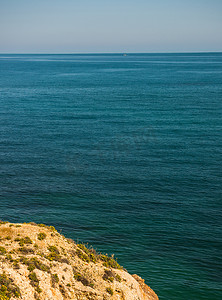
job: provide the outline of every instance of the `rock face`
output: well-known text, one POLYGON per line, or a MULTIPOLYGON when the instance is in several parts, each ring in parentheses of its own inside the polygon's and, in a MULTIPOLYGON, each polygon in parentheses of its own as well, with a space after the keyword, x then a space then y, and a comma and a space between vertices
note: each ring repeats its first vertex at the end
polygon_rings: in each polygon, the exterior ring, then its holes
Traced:
POLYGON ((96 253, 95 249, 89 248, 82 244, 78 244, 58 233, 54 227, 41 224, 30 223, 16 224, 0 222, 0 300, 16 299, 31 300, 58 300, 66 299, 81 300, 85 299, 112 300, 157 300, 158 298, 152 289, 148 287, 140 277, 136 275, 130 275, 117 263, 113 257, 96 253))

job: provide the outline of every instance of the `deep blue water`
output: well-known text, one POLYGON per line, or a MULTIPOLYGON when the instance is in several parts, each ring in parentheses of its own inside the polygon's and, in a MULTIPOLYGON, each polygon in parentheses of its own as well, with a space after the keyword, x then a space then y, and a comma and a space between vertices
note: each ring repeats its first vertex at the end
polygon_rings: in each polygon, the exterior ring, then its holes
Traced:
POLYGON ((221 279, 222 275, 221 175, 222 165, 221 113, 222 91, 222 53, 217 53, 203 54, 162 54, 98 55, 0 55, 0 219, 16 222, 32 221, 53 225, 66 236, 92 245, 99 251, 116 255, 118 261, 131 273, 138 273, 156 291, 161 300, 217 300, 222 299, 221 279))

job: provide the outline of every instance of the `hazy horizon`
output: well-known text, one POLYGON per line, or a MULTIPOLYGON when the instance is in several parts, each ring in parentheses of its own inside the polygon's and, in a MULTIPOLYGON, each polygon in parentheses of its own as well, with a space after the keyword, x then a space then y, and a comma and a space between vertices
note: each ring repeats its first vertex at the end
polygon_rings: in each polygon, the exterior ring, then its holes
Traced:
POLYGON ((6 1, 0 0, 0 53, 23 54, 76 54, 109 53, 183 53, 222 52, 222 41, 221 37, 222 23, 221 13, 222 9, 222 1, 216 0, 189 0, 185 1, 171 0, 158 0, 153 3, 143 0, 135 2, 131 0, 112 1, 112 3, 102 0, 91 1, 87 0, 78 1, 64 0, 41 0, 37 2, 25 0, 10 0, 6 1))
POLYGON ((189 51, 185 52, 75 52, 50 52, 35 52, 23 52, 19 53, 13 52, 0 52, 0 55, 111 55, 109 54, 117 55, 121 55, 125 54, 129 55, 138 54, 180 54, 209 54, 218 53, 218 54, 222 53, 222 51, 189 51))

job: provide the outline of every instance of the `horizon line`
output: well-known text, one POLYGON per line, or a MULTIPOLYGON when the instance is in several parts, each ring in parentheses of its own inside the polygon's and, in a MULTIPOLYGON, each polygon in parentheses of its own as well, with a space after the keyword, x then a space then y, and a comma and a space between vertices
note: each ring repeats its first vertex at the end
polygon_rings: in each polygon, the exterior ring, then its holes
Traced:
POLYGON ((222 53, 222 49, 221 51, 189 51, 181 52, 183 51, 176 52, 172 51, 166 52, 38 52, 0 52, 0 55, 81 55, 106 54, 149 54, 193 54, 216 53, 222 53))

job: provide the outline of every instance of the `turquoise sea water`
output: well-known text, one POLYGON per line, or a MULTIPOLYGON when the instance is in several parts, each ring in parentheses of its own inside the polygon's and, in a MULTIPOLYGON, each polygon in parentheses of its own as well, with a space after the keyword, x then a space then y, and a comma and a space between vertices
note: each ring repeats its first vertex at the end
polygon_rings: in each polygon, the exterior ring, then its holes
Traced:
POLYGON ((93 55, 0 55, 0 219, 16 222, 32 221, 53 225, 66 236, 92 245, 99 251, 116 255, 118 261, 131 273, 138 273, 155 290, 161 300, 187 300, 222 299, 221 279, 222 275, 221 180, 222 161, 221 116, 222 88, 222 53, 217 53, 203 54, 167 54, 93 55))

